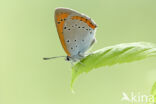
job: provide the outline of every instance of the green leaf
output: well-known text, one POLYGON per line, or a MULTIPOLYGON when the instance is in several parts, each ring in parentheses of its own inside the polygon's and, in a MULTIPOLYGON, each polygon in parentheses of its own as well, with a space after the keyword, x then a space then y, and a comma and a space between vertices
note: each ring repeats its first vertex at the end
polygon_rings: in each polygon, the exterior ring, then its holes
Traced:
POLYGON ((87 56, 79 62, 75 64, 72 68, 72 72, 71 89, 72 87, 74 82, 77 77, 84 72, 86 72, 86 73, 92 70, 100 67, 109 66, 117 64, 126 63, 134 61, 143 59, 148 57, 155 56, 156 56, 156 46, 154 44, 143 42, 139 42, 135 43, 128 43, 120 44, 113 46, 106 47, 102 49, 98 50, 87 56))
POLYGON ((156 102, 156 82, 155 82, 152 88, 151 93, 154 97, 154 101, 156 102))

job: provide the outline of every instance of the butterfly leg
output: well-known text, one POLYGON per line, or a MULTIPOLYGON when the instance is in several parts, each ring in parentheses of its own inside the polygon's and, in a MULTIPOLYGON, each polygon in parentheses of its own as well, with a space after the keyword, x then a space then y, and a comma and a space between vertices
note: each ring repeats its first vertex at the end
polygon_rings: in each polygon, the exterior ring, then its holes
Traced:
POLYGON ((79 62, 80 64, 84 66, 86 65, 80 61, 79 62))
POLYGON ((78 55, 81 59, 85 57, 84 52, 83 54, 80 50, 80 52, 78 52, 78 55))
POLYGON ((75 64, 71 61, 70 60, 71 66, 72 68, 74 65, 75 64))
MULTIPOLYGON (((80 60, 85 57, 85 54, 80 52, 78 54, 80 58, 80 60)), ((84 66, 86 65, 80 61, 79 62, 80 64, 84 66)))

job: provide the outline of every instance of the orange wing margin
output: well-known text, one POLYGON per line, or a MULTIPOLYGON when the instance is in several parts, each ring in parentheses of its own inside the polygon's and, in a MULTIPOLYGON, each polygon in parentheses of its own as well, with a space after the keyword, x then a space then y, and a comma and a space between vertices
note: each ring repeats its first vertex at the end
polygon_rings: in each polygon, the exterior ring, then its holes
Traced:
POLYGON ((78 16, 74 16, 70 19, 74 19, 82 21, 86 23, 87 23, 87 25, 93 29, 97 28, 96 27, 96 25, 93 25, 91 21, 87 19, 86 19, 83 17, 78 16))
POLYGON ((64 50, 68 56, 71 56, 66 46, 65 39, 64 41, 63 28, 65 20, 68 16, 68 14, 66 13, 61 13, 57 15, 56 16, 56 21, 57 23, 56 24, 58 33, 60 40, 61 43, 63 48, 64 48, 64 50))

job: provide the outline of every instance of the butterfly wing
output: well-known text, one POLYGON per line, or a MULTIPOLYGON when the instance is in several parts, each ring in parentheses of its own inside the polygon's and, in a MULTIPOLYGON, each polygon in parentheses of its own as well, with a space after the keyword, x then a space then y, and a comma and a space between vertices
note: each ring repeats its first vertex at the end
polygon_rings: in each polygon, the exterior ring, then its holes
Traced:
POLYGON ((95 35, 94 35, 96 31, 96 25, 94 21, 89 18, 89 17, 74 10, 65 8, 57 8, 55 11, 55 21, 58 33, 62 46, 67 54, 67 55, 72 57, 73 56, 78 55, 78 53, 85 53, 94 42, 95 40, 95 35))

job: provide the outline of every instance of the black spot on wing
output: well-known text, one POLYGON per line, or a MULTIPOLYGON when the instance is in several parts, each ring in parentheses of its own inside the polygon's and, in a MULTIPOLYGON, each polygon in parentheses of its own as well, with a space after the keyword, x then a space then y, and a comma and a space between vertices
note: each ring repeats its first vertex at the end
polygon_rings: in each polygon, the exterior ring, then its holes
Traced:
POLYGON ((65 41, 69 43, 70 41, 69 40, 65 41))

